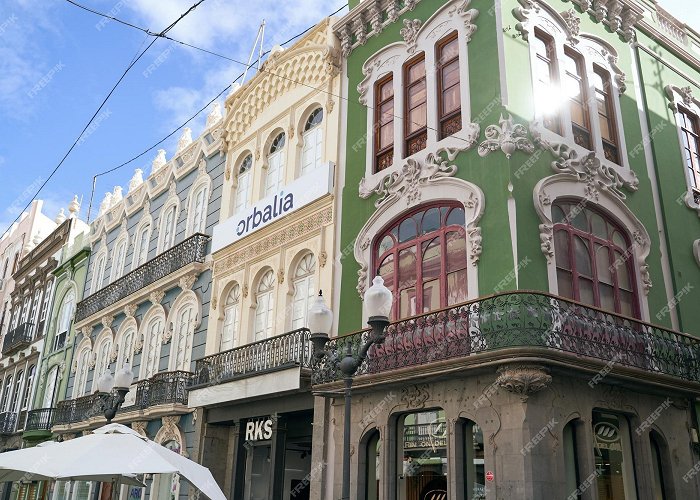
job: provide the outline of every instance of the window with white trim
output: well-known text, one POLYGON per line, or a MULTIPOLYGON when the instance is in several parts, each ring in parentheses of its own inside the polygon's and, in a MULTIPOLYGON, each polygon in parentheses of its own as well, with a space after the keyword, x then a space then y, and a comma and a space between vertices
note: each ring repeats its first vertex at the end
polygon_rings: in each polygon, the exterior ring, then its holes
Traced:
POLYGON ((97 383, 100 377, 101 377, 110 370, 112 346, 111 336, 105 336, 98 346, 97 349, 97 356, 93 378, 93 390, 97 390, 97 383))
POLYGON ((192 199, 192 229, 189 234, 200 233, 204 233, 206 225, 206 217, 208 194, 208 185, 202 185, 195 192, 192 199))
POLYGON ((225 351, 233 348, 236 342, 239 329, 239 324, 240 320, 239 316, 240 298, 240 286, 236 283, 231 289, 227 296, 224 311, 224 317, 221 340, 220 341, 220 351, 225 351))
POLYGON ((90 362, 91 351, 88 345, 79 352, 77 359, 77 369, 73 389, 72 398, 74 399, 85 395, 87 388, 87 381, 90 362))
POLYGON ((252 166, 253 162, 252 155, 248 154, 241 162, 238 168, 238 174, 235 201, 234 214, 239 213, 250 206, 251 199, 250 201, 252 182, 251 183, 252 173, 252 166))
POLYGON ((151 234, 151 226, 150 222, 146 222, 139 230, 135 242, 133 262, 133 267, 134 269, 144 264, 148 259, 148 253, 151 234))
POLYGON ((323 130, 321 126, 323 121, 323 109, 320 107, 311 112, 305 123, 303 135, 302 158, 300 175, 304 175, 316 168, 321 164, 323 151, 323 130))
POLYGON ((308 325, 308 311, 316 292, 315 280, 316 262, 315 256, 311 253, 307 253, 299 262, 295 270, 293 280, 292 315, 292 329, 306 328, 308 325))
POLYGON ((133 350, 136 331, 134 327, 128 327, 121 335, 118 341, 118 350, 117 355, 116 370, 121 370, 128 362, 131 366, 133 355, 133 350))
POLYGON ((122 237, 116 243, 112 261, 111 277, 109 281, 113 282, 118 279, 123 275, 125 264, 126 255, 128 247, 128 238, 122 237))
POLYGON ((106 252, 102 252, 97 258, 96 263, 93 269, 93 278, 91 284, 91 293, 94 293, 101 289, 103 285, 106 265, 106 252))
POLYGON ((267 172, 265 178, 264 197, 270 196, 278 193, 283 184, 284 168, 284 160, 286 136, 283 131, 275 137, 271 144, 267 160, 267 172))
POLYGON ((175 234, 177 219, 177 206, 173 204, 173 205, 166 207, 161 219, 160 234, 161 239, 159 249, 159 253, 163 252, 173 246, 175 238, 175 234))
POLYGON ((61 349, 65 346, 68 334, 75 309, 75 294, 73 290, 69 290, 64 297, 59 310, 56 332, 55 333, 52 351, 55 351, 61 349))
POLYGON ((271 337, 274 319, 274 300, 275 278, 272 270, 268 270, 260 279, 256 291, 256 302, 254 326, 254 341, 262 340, 271 337))
POLYGON ((10 406, 10 410, 15 412, 19 412, 20 408, 19 409, 20 399, 22 393, 24 381, 24 371, 20 370, 16 377, 15 388, 13 392, 12 401, 10 406))
POLYGON ((30 399, 32 392, 36 369, 36 365, 31 365, 27 371, 27 377, 25 385, 24 394, 22 400, 20 409, 25 410, 29 408, 30 403, 30 399))
POLYGON ((146 325, 145 332, 144 346, 141 360, 140 375, 141 380, 149 379, 159 371, 159 366, 161 354, 161 347, 163 328, 165 321, 163 314, 157 314, 150 319, 146 325))
POLYGON ((678 110, 678 116, 680 127, 684 159, 688 184, 696 199, 700 198, 700 121, 698 115, 685 107, 679 105, 678 110))
POLYGON ((190 360, 196 313, 195 305, 190 300, 181 306, 176 312, 173 326, 174 330, 170 356, 170 369, 190 371, 190 360))

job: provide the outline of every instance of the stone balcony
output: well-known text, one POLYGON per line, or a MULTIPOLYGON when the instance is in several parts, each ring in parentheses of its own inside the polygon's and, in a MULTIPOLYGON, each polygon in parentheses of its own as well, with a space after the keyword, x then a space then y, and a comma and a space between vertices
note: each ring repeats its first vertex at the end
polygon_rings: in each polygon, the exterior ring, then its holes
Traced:
MULTIPOLYGON (((454 372, 516 362, 530 362, 595 373, 603 371, 632 380, 692 392, 700 388, 700 339, 681 333, 544 293, 524 291, 494 295, 392 323, 387 327, 385 344, 371 346, 366 360, 359 368, 355 381, 356 386, 445 375, 454 372)), ((339 387, 342 377, 337 366, 338 354, 315 363, 312 380, 315 389, 339 387)), ((330 340, 326 348, 332 353, 358 352, 360 344, 370 335, 368 329, 330 340)))

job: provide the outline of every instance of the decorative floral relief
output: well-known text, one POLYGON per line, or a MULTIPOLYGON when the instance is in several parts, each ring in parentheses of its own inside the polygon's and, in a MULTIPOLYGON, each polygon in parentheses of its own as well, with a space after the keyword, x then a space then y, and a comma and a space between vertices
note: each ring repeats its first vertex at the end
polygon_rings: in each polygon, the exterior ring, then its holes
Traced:
POLYGON ((570 9, 560 13, 561 16, 573 37, 574 38, 570 41, 575 44, 578 40, 578 36, 580 32, 580 23, 581 21, 577 14, 575 10, 570 9))
POLYGON ((403 19, 403 25, 404 27, 400 30, 400 34, 406 43, 408 47, 408 53, 411 54, 415 53, 416 47, 417 37, 423 22, 419 19, 403 19))
POLYGON ((144 338, 143 334, 139 334, 134 345, 134 353, 137 354, 141 353, 143 349, 144 343, 144 338))
POLYGON ((547 388, 552 382, 552 378, 547 369, 541 366, 535 365, 520 364, 518 365, 509 365, 503 366, 498 369, 499 374, 497 378, 496 383, 501 387, 512 393, 519 395, 523 401, 527 400, 529 395, 547 388))
POLYGON ((551 164, 552 169, 557 173, 568 173, 576 176, 578 180, 587 184, 587 195, 596 201, 599 195, 598 190, 607 190, 621 199, 625 199, 626 195, 622 192, 622 188, 632 192, 638 190, 639 180, 633 170, 628 170, 623 174, 616 168, 603 164, 597 157, 595 152, 590 152, 579 158, 577 151, 565 144, 552 144, 544 140, 533 132, 537 144, 552 153, 556 158, 551 164))
POLYGON ((415 384, 402 388, 400 401, 409 409, 419 409, 424 407, 426 402, 430 399, 430 394, 427 384, 415 384))
POLYGON ((191 290, 192 287, 195 281, 196 281, 197 275, 193 273, 193 274, 186 275, 180 278, 178 282, 178 286, 184 291, 185 290, 191 290))
POLYGON ((128 317, 133 317, 137 309, 137 305, 135 304, 130 304, 125 306, 123 310, 124 314, 128 317))
POLYGON ((650 290, 652 287, 652 281, 650 276, 649 267, 647 263, 642 261, 640 265, 640 270, 643 292, 644 290, 645 295, 648 295, 650 290))
POLYGON ((324 250, 322 250, 319 254, 319 266, 322 268, 326 266, 327 260, 328 255, 326 251, 324 250))
POLYGON ((540 234, 541 250, 546 257, 549 264, 554 256, 553 233, 553 226, 549 224, 540 224, 539 226, 540 234))
POLYGON ((154 290, 149 296, 149 301, 153 304, 160 304, 166 294, 163 291, 159 290, 154 290))
POLYGON ((468 239, 470 243, 470 259, 473 266, 476 266, 479 260, 480 256, 482 252, 482 244, 481 227, 475 227, 467 229, 468 239))
POLYGON ((367 280, 368 269, 366 264, 362 264, 358 272, 358 284, 356 288, 361 298, 363 298, 366 290, 367 280))
POLYGON ((164 329, 161 336, 163 344, 168 344, 172 338, 173 332, 173 324, 171 321, 165 329, 164 327, 164 329))
POLYGON ((449 13, 451 17, 456 13, 463 18, 466 31, 466 41, 469 42, 474 32, 476 31, 477 27, 473 22, 478 16, 479 12, 477 9, 469 9, 469 6, 472 0, 463 0, 461 4, 458 7, 450 9, 449 13))
POLYGON ((505 155, 509 159, 516 150, 520 150, 526 153, 533 153, 534 147, 527 137, 527 128, 521 124, 514 124, 512 116, 508 115, 506 119, 501 113, 498 125, 489 125, 484 132, 486 140, 479 145, 478 152, 481 157, 486 156, 492 152, 500 149, 505 155))

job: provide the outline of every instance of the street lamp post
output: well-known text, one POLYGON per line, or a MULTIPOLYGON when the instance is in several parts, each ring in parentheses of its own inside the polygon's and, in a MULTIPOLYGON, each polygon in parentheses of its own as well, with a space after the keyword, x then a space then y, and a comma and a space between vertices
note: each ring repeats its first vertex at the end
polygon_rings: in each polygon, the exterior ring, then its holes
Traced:
POLYGON ((129 388, 134 378, 134 375, 128 362, 121 369, 116 372, 116 377, 112 376, 109 370, 104 373, 98 381, 98 396, 100 399, 101 407, 109 425, 121 406, 125 401, 126 394, 129 392, 129 388), (116 393, 116 399, 112 394, 113 389, 116 393))
MULTIPOLYGON (((351 351, 350 343, 347 344, 345 355, 340 361, 338 367, 343 376, 345 405, 344 412, 343 468, 341 500, 350 500, 350 444, 352 389, 353 377, 366 358, 370 347, 375 344, 382 344, 385 339, 385 330, 389 323, 389 319, 393 298, 391 291, 384 286, 384 281, 380 276, 376 276, 371 287, 367 290, 364 296, 364 306, 368 319, 367 323, 371 326, 372 330, 368 339, 360 348, 356 356, 351 351)), ((314 355, 319 361, 324 358, 330 359, 330 353, 326 349, 326 345, 329 340, 329 332, 332 325, 333 314, 326 305, 320 291, 317 299, 309 311, 309 325, 311 332, 310 338, 314 347, 314 355)))

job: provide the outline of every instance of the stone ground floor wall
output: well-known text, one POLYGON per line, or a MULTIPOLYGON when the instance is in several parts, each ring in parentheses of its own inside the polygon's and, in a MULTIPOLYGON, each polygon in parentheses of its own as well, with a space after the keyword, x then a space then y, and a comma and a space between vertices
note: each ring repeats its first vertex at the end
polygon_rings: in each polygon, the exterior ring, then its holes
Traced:
MULTIPOLYGON (((629 453, 621 468, 628 479, 624 485, 619 477, 612 479, 612 488, 636 489, 639 500, 655 498, 655 463, 660 465, 669 498, 700 498, 700 484, 693 468, 698 460, 691 446, 690 429, 693 417, 688 394, 675 394, 630 380, 616 380, 611 376, 594 378, 590 375, 563 368, 549 369, 531 365, 509 365, 508 369, 472 370, 429 379, 422 383, 377 385, 357 390, 353 396, 351 435, 351 499, 364 499, 367 480, 364 470, 368 468, 368 436, 378 430, 382 445, 376 470, 381 479, 377 500, 394 500, 406 473, 405 457, 395 457, 403 445, 397 442, 402 415, 436 409, 444 410, 444 437, 446 445, 447 492, 443 499, 464 500, 465 479, 464 424, 477 425, 483 434, 483 470, 492 473, 492 480, 486 478, 483 497, 473 498, 533 500, 578 498, 595 500, 598 476, 595 453, 613 454, 619 446, 629 453), (607 418, 613 418, 621 437, 618 444, 604 444, 615 432, 607 418), (658 461, 650 439, 650 432, 658 444, 658 461), (570 476, 574 456, 578 474, 575 479, 570 476)), ((312 487, 311 499, 320 500, 340 497, 342 473, 343 399, 317 398, 314 417, 314 452, 312 470, 322 470, 321 479, 312 487)))

